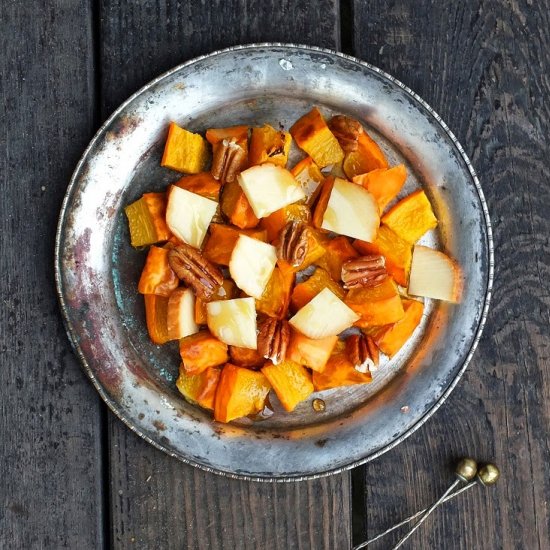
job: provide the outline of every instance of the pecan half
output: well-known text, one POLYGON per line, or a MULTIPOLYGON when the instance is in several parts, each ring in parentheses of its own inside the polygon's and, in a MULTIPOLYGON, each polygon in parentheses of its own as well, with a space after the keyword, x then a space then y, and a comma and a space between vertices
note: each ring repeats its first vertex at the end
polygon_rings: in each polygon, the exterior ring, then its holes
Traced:
POLYGON ((243 169, 246 154, 244 149, 240 145, 236 143, 236 138, 229 140, 225 139, 215 146, 211 170, 212 176, 223 184, 235 181, 237 174, 243 169))
POLYGON ((348 152, 356 151, 358 147, 358 141, 359 137, 364 131, 362 125, 355 119, 342 115, 333 116, 329 123, 329 128, 335 136, 343 150, 347 153, 348 152))
POLYGON ((292 221, 287 223, 280 233, 279 238, 279 244, 277 247, 277 254, 278 258, 287 261, 293 267, 299 267, 303 262, 307 254, 308 248, 308 239, 310 230, 307 225, 299 221, 292 221))
POLYGON ((341 276, 345 289, 351 289, 361 287, 375 287, 382 283, 387 277, 387 273, 385 265, 385 256, 373 254, 357 258, 350 259, 342 265, 341 276))
POLYGON ((356 334, 349 336, 346 340, 346 353, 350 361, 358 372, 365 373, 377 370, 378 360, 379 354, 373 340, 369 337, 363 334, 356 334))
POLYGON ((223 276, 220 270, 216 267, 203 256, 200 251, 189 245, 183 243, 172 247, 168 255, 168 259, 170 266, 179 278, 194 290, 197 297, 207 300, 212 297, 223 282, 223 276))
POLYGON ((270 359, 274 364, 278 364, 285 359, 286 353, 290 338, 290 329, 287 320, 279 320, 268 316, 264 321, 260 323, 257 341, 258 352, 265 358, 270 359))

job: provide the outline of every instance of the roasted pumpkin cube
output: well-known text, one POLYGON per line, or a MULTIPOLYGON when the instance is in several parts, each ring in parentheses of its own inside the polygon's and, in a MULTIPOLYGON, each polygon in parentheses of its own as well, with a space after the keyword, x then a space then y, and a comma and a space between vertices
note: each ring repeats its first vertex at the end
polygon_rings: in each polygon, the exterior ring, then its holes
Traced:
POLYGON ((362 255, 376 254, 380 254, 384 256, 386 260, 386 269, 398 284, 404 287, 408 285, 409 276, 412 258, 412 245, 400 237, 385 225, 381 225, 378 231, 376 238, 373 243, 359 240, 354 241, 353 245, 362 255))
POLYGON ((291 293, 295 278, 295 273, 291 270, 282 270, 278 267, 275 267, 260 299, 256 301, 256 310, 269 316, 281 319, 285 317, 288 311, 291 293))
POLYGON ((387 277, 380 285, 373 287, 366 287, 353 289, 348 292, 344 301, 349 307, 361 317, 354 325, 365 328, 393 323, 401 320, 404 316, 404 311, 400 296, 396 285, 391 277, 387 277))
POLYGON ((382 222, 401 238, 409 243, 413 244, 427 231, 436 227, 438 222, 434 214, 429 200, 423 190, 418 190, 400 201, 389 210, 382 218, 382 222))
POLYGON ((260 369, 265 363, 265 359, 261 356, 257 350, 253 349, 244 348, 236 346, 229 346, 230 361, 234 365, 256 370, 260 369))
POLYGON ((314 390, 310 374, 305 367, 291 360, 286 360, 276 365, 270 362, 266 363, 261 372, 265 375, 286 411, 291 412, 301 402, 311 395, 314 390))
POLYGON ((277 130, 266 123, 263 127, 256 127, 252 129, 249 152, 249 166, 261 164, 268 162, 279 166, 286 167, 287 161, 292 139, 289 133, 281 130, 277 130))
POLYGON ((321 230, 325 213, 331 196, 335 181, 335 177, 329 175, 324 181, 321 186, 320 194, 315 207, 312 220, 315 227, 321 230))
POLYGON ((375 141, 364 131, 359 136, 357 143, 357 150, 346 153, 343 164, 343 169, 349 180, 358 175, 366 173, 376 169, 386 169, 389 167, 387 159, 381 149, 375 141))
POLYGON ((362 373, 356 370, 354 366, 349 360, 345 352, 340 351, 332 355, 329 359, 324 370, 320 372, 313 371, 312 381, 316 392, 343 386, 369 383, 373 380, 370 372, 362 373))
POLYGON ((220 366, 229 360, 227 345, 216 338, 207 330, 203 330, 180 340, 179 345, 179 350, 185 372, 191 375, 198 374, 211 367, 220 366))
POLYGON ((407 175, 405 165, 401 164, 389 169, 376 169, 364 174, 353 177, 353 182, 360 184, 374 196, 382 213, 386 207, 398 194, 406 181, 407 175))
POLYGON ((165 221, 166 211, 166 197, 165 193, 146 193, 139 199, 125 208, 125 212, 128 219, 132 247, 139 247, 154 244, 163 241, 167 241, 172 235, 165 221))
POLYGON ((200 373, 195 375, 188 374, 182 364, 179 370, 179 376, 176 381, 176 385, 181 394, 185 397, 186 400, 193 404, 197 404, 204 408, 212 410, 214 407, 215 396, 221 373, 221 368, 208 368, 200 373))
POLYGON ((197 194, 214 201, 218 202, 220 193, 221 185, 211 174, 210 172, 202 172, 198 174, 186 176, 177 181, 174 185, 183 189, 197 194))
POLYGON ((229 220, 232 224, 242 229, 256 227, 260 221, 255 215, 247 198, 237 181, 235 180, 224 185, 221 196, 221 209, 223 213, 229 220))
MULTIPOLYGON (((238 288, 232 279, 225 279, 214 295, 209 301, 213 301, 226 300, 236 298, 238 294, 238 288)), ((207 323, 207 309, 206 307, 207 301, 197 297, 195 301, 195 323, 199 325, 203 325, 207 323)))
POLYGON ((312 206, 320 192, 321 188, 321 185, 325 178, 318 166, 314 163, 312 158, 308 156, 294 166, 291 172, 295 179, 301 186, 306 196, 305 202, 308 206, 312 206))
POLYGON ((169 297, 173 290, 179 286, 179 279, 171 268, 168 261, 168 257, 169 249, 151 246, 148 253, 145 265, 142 272, 138 285, 138 292, 142 294, 154 294, 166 297, 169 297))
POLYGON ((243 234, 256 239, 266 242, 267 238, 267 231, 263 229, 255 229, 245 230, 227 225, 219 224, 211 224, 209 230, 209 237, 204 247, 203 254, 207 259, 220 265, 228 266, 234 248, 240 235, 243 234))
POLYGON ((306 280, 296 285, 292 291, 291 300, 291 310, 297 311, 307 304, 325 288, 331 290, 338 298, 343 300, 345 295, 345 291, 337 282, 332 279, 327 271, 318 267, 312 275, 306 280))
POLYGON ((292 330, 289 346, 287 352, 287 358, 295 362, 310 368, 315 371, 322 372, 324 369, 328 360, 332 353, 338 340, 338 336, 331 336, 319 339, 313 339, 309 338, 297 331, 292 330))
POLYGON ((170 339, 167 322, 168 310, 168 297, 149 294, 144 296, 146 323, 149 335, 151 340, 154 344, 161 345, 169 341, 170 339))
POLYGON ((280 232, 286 225, 289 221, 301 221, 307 223, 310 221, 311 217, 310 209, 304 204, 298 204, 294 203, 286 206, 274 212, 268 216, 260 220, 260 227, 267 231, 267 238, 268 242, 273 242, 278 236, 280 232))
POLYGON ((330 275, 333 280, 338 281, 341 279, 342 266, 346 261, 359 256, 358 252, 353 246, 348 238, 344 236, 339 236, 331 240, 328 240, 324 245, 326 253, 316 261, 317 266, 324 268, 330 275))
POLYGON ((335 164, 341 162, 344 157, 344 152, 336 138, 329 128, 318 108, 314 107, 310 112, 303 116, 291 127, 290 132, 299 147, 307 153, 319 167, 323 168, 331 164, 335 164))
POLYGON ((184 173, 195 174, 204 171, 209 157, 208 145, 205 139, 201 135, 190 132, 180 127, 176 123, 171 122, 169 127, 168 134, 163 156, 161 162, 161 166, 167 167, 184 173))
POLYGON ((215 420, 226 423, 238 418, 258 413, 264 408, 266 399, 271 386, 264 374, 228 363, 223 368, 216 393, 214 411, 215 420))
POLYGON ((377 328, 371 334, 373 339, 382 352, 390 357, 396 354, 410 337, 422 319, 423 309, 423 303, 419 301, 410 299, 403 299, 404 317, 395 323, 377 328))

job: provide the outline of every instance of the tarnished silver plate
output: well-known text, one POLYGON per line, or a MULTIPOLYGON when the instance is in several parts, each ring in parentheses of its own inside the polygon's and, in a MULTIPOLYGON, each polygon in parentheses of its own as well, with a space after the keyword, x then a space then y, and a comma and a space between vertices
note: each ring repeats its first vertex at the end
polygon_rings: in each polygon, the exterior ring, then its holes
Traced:
POLYGON ((493 267, 491 231, 487 209, 477 178, 463 150, 441 119, 417 95, 388 75, 359 60, 330 51, 295 45, 263 44, 232 48, 192 60, 157 78, 126 101, 99 130, 82 157, 71 180, 60 216, 56 250, 56 281, 69 336, 91 380, 111 410, 133 430, 165 452, 206 470, 246 479, 285 481, 321 476, 355 466, 384 453, 418 428, 438 407, 454 387, 472 356, 483 327, 491 290, 493 267), (282 124, 286 127, 316 104, 326 113, 345 113, 361 119, 382 145, 392 164, 406 162, 409 175, 403 195, 420 186, 428 193, 441 224, 425 241, 452 254, 465 270, 464 300, 458 306, 426 301, 425 318, 406 348, 381 368, 372 384, 323 392, 327 412, 315 414, 308 400, 290 415, 278 410, 271 419, 256 423, 223 425, 213 422, 210 414, 185 402, 174 387, 179 361, 176 345, 156 347, 147 338, 142 301, 135 290, 146 253, 131 249, 123 207, 146 191, 161 190, 180 175, 158 166, 170 120, 196 131, 236 124, 282 124))

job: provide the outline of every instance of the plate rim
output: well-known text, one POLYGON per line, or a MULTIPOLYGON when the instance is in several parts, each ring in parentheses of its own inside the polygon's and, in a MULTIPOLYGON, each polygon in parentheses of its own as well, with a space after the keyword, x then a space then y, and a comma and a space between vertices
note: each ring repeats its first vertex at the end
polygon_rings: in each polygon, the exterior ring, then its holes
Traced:
POLYGON ((459 141, 436 111, 409 87, 388 73, 369 63, 358 58, 332 49, 295 43, 273 42, 260 42, 238 45, 216 50, 193 58, 166 71, 141 87, 117 107, 98 129, 81 156, 73 172, 66 190, 61 207, 55 236, 54 267, 56 291, 60 306, 64 326, 72 348, 85 372, 105 404, 125 425, 151 445, 184 463, 214 474, 234 479, 262 482, 282 483, 317 479, 344 472, 374 460, 401 443, 420 428, 443 404, 458 384, 471 361, 478 345, 486 323, 491 299, 494 279, 494 246, 492 228, 487 203, 477 173, 459 141), (79 339, 72 326, 65 298, 62 277, 61 246, 67 214, 67 206, 75 190, 81 170, 91 151, 109 126, 133 100, 166 78, 184 68, 225 53, 266 48, 275 49, 303 50, 335 56, 357 64, 380 75, 401 89, 423 107, 447 135, 465 163, 472 180, 481 205, 487 240, 488 262, 487 286, 485 290, 483 309, 469 351, 462 365, 450 383, 433 405, 418 421, 393 441, 373 453, 345 465, 315 473, 297 476, 258 476, 236 473, 210 467, 174 452, 151 438, 134 425, 119 408, 117 403, 107 393, 95 375, 79 345, 79 339))

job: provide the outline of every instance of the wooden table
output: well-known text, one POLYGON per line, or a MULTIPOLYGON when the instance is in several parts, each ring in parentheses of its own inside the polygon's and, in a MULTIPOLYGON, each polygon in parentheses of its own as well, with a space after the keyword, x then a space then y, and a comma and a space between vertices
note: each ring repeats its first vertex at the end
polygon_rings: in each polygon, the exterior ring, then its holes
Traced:
POLYGON ((60 0, 3 0, 0 4, 0 166, 1 189, 0 428, 0 547, 14 549, 57 548, 233 549, 348 548, 431 502, 451 482, 454 462, 464 454, 499 463, 504 479, 494 489, 475 489, 441 508, 415 535, 408 548, 481 549, 550 548, 550 333, 550 155, 547 149, 550 130, 550 0, 440 2, 436 0, 353 1, 241 0, 184 1, 60 0), (484 336, 469 370, 451 397, 432 419, 405 442, 368 465, 343 474, 307 483, 265 484, 236 481, 208 474, 177 462, 145 443, 108 412, 78 364, 67 340, 58 309, 53 280, 53 244, 58 213, 73 167, 96 129, 122 100, 159 73, 192 57, 222 47, 256 41, 298 42, 332 48, 356 55, 393 74, 430 103, 460 139, 480 176, 493 220, 497 264, 493 303, 484 336))

